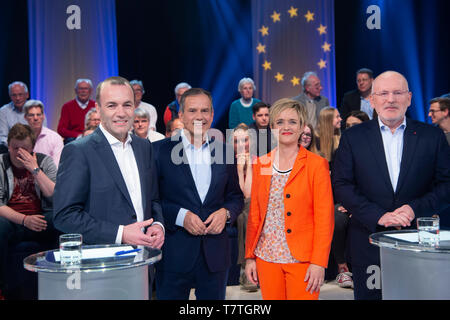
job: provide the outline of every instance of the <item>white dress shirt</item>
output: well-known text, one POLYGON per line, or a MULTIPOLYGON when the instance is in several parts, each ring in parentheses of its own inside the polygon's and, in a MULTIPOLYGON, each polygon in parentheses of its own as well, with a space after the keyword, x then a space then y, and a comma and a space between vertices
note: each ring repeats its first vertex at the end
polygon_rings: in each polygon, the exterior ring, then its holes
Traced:
POLYGON ((379 117, 378 120, 381 132, 385 154, 390 178, 391 182, 394 192, 396 191, 401 164, 403 148, 403 139, 404 133, 406 126, 406 118, 404 118, 402 124, 395 129, 394 133, 391 132, 390 128, 383 124, 379 117))

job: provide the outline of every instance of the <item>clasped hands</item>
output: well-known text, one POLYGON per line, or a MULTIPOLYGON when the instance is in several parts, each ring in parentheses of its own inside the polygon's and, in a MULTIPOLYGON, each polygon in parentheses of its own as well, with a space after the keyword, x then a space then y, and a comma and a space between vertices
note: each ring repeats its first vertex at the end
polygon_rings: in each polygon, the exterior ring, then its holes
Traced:
POLYGON ((187 211, 184 219, 183 226, 189 233, 195 236, 202 235, 211 234, 213 235, 220 234, 224 228, 227 220, 226 212, 226 208, 222 208, 209 215, 209 217, 204 221, 201 220, 199 216, 192 212, 191 211, 187 211))
POLYGON ((154 219, 150 219, 143 221, 124 226, 122 238, 122 243, 126 244, 135 245, 141 245, 149 247, 154 248, 160 249, 164 242, 164 233, 163 229, 160 225, 156 224, 152 225, 154 219), (142 230, 147 227, 148 227, 145 233, 142 230))
POLYGON ((413 209, 408 205, 404 205, 391 212, 387 212, 379 219, 378 224, 387 227, 396 227, 398 230, 402 227, 406 227, 411 225, 411 221, 414 220, 415 216, 413 209))

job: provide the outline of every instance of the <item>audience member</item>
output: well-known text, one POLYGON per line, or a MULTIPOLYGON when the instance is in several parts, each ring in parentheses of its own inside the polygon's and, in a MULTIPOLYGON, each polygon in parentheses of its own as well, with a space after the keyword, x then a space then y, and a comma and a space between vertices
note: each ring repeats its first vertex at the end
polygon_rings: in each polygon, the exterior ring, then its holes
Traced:
POLYGON ((180 109, 179 116, 184 125, 184 129, 170 139, 165 139, 154 143, 158 175, 160 195, 167 229, 166 240, 162 253, 164 257, 156 266, 156 292, 158 300, 177 299, 189 299, 191 288, 195 288, 195 295, 198 300, 221 300, 225 299, 228 270, 231 264, 230 245, 225 226, 227 221, 232 225, 243 209, 243 196, 239 186, 236 166, 225 161, 226 154, 233 155, 233 149, 219 141, 209 139, 207 133, 212 123, 214 114, 211 93, 199 88, 192 88, 185 92, 180 99, 180 109))
POLYGON ((92 82, 88 79, 77 79, 75 86, 75 92, 76 96, 75 99, 68 101, 62 106, 61 111, 60 119, 58 124, 57 131, 64 139, 64 143, 66 144, 76 139, 79 135, 83 133, 85 125, 85 116, 89 110, 95 107, 95 102, 90 99, 92 92, 92 82))
POLYGON ((163 116, 164 124, 167 126, 168 121, 171 120, 175 119, 179 117, 179 105, 181 97, 184 93, 186 91, 192 87, 189 84, 185 82, 181 82, 176 86, 174 90, 175 94, 175 100, 170 103, 166 108, 163 116))
POLYGON ((450 98, 445 98, 439 97, 441 98, 435 98, 430 101, 430 107, 428 115, 431 117, 432 123, 438 126, 443 130, 445 135, 446 135, 447 141, 450 145, 450 98))
POLYGON ((156 109, 154 106, 148 103, 142 101, 143 94, 145 94, 145 90, 142 81, 138 80, 132 80, 130 82, 132 86, 135 96, 135 107, 138 108, 144 109, 149 115, 150 122, 149 125, 149 129, 153 131, 157 131, 156 130, 157 117, 158 117, 156 109))
POLYGON ((345 128, 347 129, 353 126, 361 123, 370 120, 368 116, 365 112, 358 110, 353 110, 355 111, 351 111, 348 115, 345 122, 345 128))
POLYGON ((258 102, 252 106, 253 116, 252 116, 254 121, 249 126, 249 131, 252 143, 250 147, 250 153, 259 157, 266 154, 272 150, 275 144, 275 141, 273 141, 271 132, 269 124, 269 111, 270 105, 263 102, 258 102))
POLYGON ((415 228, 414 218, 429 216, 447 200, 450 183, 450 148, 442 131, 434 127, 405 117, 406 112, 411 103, 412 94, 409 90, 407 80, 398 72, 388 71, 381 74, 374 80, 370 102, 378 114, 378 118, 361 124, 343 133, 335 158, 332 173, 335 199, 352 214, 348 230, 355 299, 381 299, 381 288, 377 286, 366 286, 373 276, 373 268, 380 265, 379 249, 369 243, 369 237, 372 233, 405 228, 415 228))
POLYGON ((250 151, 250 140, 249 127, 245 124, 241 122, 233 131, 232 142, 237 165, 237 170, 239 181, 239 185, 244 196, 244 207, 241 214, 237 217, 238 241, 238 253, 237 264, 241 265, 241 269, 240 284, 242 289, 251 292, 255 291, 259 288, 247 279, 245 272, 245 243, 248 215, 250 203, 252 176, 252 164, 253 160, 250 151))
POLYGON ((248 220, 246 244, 246 274, 250 281, 260 286, 263 299, 275 300, 286 299, 318 299, 321 286, 324 280, 333 232, 333 199, 328 164, 326 160, 308 151, 299 145, 299 139, 306 122, 307 113, 304 107, 294 100, 282 98, 273 104, 270 111, 270 125, 278 139, 278 147, 262 157, 253 165, 251 202, 248 220))
POLYGON ((183 122, 178 118, 176 118, 168 121, 166 127, 166 137, 170 137, 177 134, 179 131, 180 130, 184 128, 183 122))
POLYGON ((234 129, 238 124, 243 123, 249 125, 254 122, 252 106, 256 103, 261 102, 260 100, 253 98, 254 91, 256 90, 255 84, 251 78, 242 78, 239 82, 238 86, 238 90, 241 96, 242 97, 232 102, 229 111, 229 129, 234 129))
POLYGON ((342 102, 341 108, 339 110, 344 120, 346 120, 349 115, 351 111, 359 110, 365 112, 371 120, 373 117, 373 109, 370 104, 369 97, 371 92, 373 79, 373 74, 372 70, 365 68, 361 68, 356 73, 356 77, 357 89, 345 93, 342 102))
POLYGON ((6 290, 5 286, 7 259, 8 248, 22 241, 29 241, 50 242, 57 239, 57 235, 52 222, 52 197, 54 190, 57 169, 51 157, 38 153, 33 153, 35 138, 33 131, 29 126, 18 123, 10 129, 7 139, 9 152, 4 154, 0 155, 0 275, 0 298, 6 290))
POLYGON ((334 157, 335 152, 338 147, 341 134, 340 128, 342 119, 339 112, 336 108, 331 107, 327 107, 322 109, 319 115, 318 123, 317 127, 315 131, 315 144, 313 145, 311 150, 315 153, 322 156, 328 160, 331 165, 334 157))
POLYGON ((299 95, 291 99, 301 102, 301 103, 306 106, 307 114, 307 123, 312 124, 314 128, 316 127, 319 114, 322 109, 329 105, 329 100, 325 97, 321 95, 322 88, 321 82, 316 73, 311 71, 305 73, 302 78, 301 83, 303 88, 303 92, 299 95))
POLYGON ((133 133, 138 136, 142 138, 147 139, 153 142, 164 139, 166 137, 156 131, 149 130, 149 125, 151 118, 147 111, 140 107, 135 109, 134 114, 133 133))
POLYGON ((99 127, 90 135, 66 145, 63 150, 55 188, 54 203, 54 219, 55 227, 65 233, 79 233, 83 235, 83 242, 87 244, 120 244, 139 245, 160 248, 164 240, 164 233, 162 211, 158 198, 158 185, 152 149, 150 142, 129 133, 133 125, 134 111, 134 95, 131 85, 126 79, 119 77, 111 77, 98 84, 96 95, 96 107, 101 119, 99 127))
POLYGON ((87 126, 89 127, 85 127, 84 131, 81 137, 79 138, 84 137, 91 134, 96 130, 97 126, 87 126))
POLYGON ((313 145, 315 145, 315 135, 313 126, 311 124, 307 124, 304 129, 301 135, 300 136, 300 140, 299 140, 302 147, 303 147, 309 151, 311 151, 312 144, 313 145))
POLYGON ((29 96, 28 88, 25 83, 18 81, 12 83, 8 86, 8 90, 11 101, 0 108, 0 153, 8 152, 7 142, 7 138, 9 130, 17 123, 28 124, 24 116, 23 107, 29 96))
POLYGON ((97 128, 100 123, 100 116, 96 108, 94 108, 89 110, 85 117, 85 128, 89 127, 93 127, 97 128))
POLYGON ((29 125, 35 134, 36 140, 33 151, 41 153, 50 156, 53 160, 56 166, 58 167, 61 153, 64 146, 62 137, 56 132, 48 128, 43 126, 44 118, 45 120, 44 110, 44 106, 42 102, 38 100, 28 100, 23 107, 24 109, 25 117, 29 125))

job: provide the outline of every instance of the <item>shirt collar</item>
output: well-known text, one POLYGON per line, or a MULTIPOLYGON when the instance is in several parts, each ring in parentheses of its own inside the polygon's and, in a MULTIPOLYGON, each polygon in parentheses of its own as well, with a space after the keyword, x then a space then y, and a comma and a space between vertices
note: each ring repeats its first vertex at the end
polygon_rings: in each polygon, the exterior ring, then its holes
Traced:
MULTIPOLYGON (((379 126, 382 131, 385 130, 390 130, 381 120, 378 116, 378 122, 379 126)), ((396 128, 397 129, 395 130, 400 129, 404 130, 406 127, 406 118, 404 115, 403 122, 396 128)))
MULTIPOLYGON (((180 137, 181 136, 184 148, 186 149, 190 149, 195 150, 194 146, 189 140, 186 136, 184 132, 184 129, 179 131, 181 131, 180 137)), ((209 138, 206 132, 205 136, 205 140, 202 145, 202 149, 209 147, 209 138)))
POLYGON ((101 124, 99 125, 100 129, 105 136, 108 142, 111 146, 121 144, 119 145, 125 145, 124 148, 126 145, 130 145, 132 140, 130 135, 128 132, 127 137, 127 139, 124 144, 122 142, 112 135, 111 135, 101 124))
POLYGON ((84 109, 85 108, 87 107, 89 103, 89 99, 85 102, 87 103, 81 103, 83 102, 79 101, 77 97, 75 99, 79 106, 84 109))

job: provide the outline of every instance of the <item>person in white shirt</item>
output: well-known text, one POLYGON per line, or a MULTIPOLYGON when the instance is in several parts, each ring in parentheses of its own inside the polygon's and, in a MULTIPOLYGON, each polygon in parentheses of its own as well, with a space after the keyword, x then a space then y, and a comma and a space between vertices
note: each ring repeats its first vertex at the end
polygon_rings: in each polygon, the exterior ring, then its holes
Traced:
POLYGON ((129 82, 132 86, 134 92, 135 98, 135 107, 137 108, 141 108, 148 112, 150 118, 150 122, 149 126, 150 130, 156 131, 156 125, 158 116, 157 113, 156 108, 152 105, 148 103, 142 101, 142 98, 145 92, 145 90, 142 81, 138 80, 133 80, 129 82))
POLYGON ((147 139, 153 142, 160 140, 165 139, 164 135, 152 130, 149 130, 149 125, 151 118, 146 110, 139 107, 135 109, 134 113, 135 117, 133 125, 133 133, 138 136, 142 138, 147 139))

